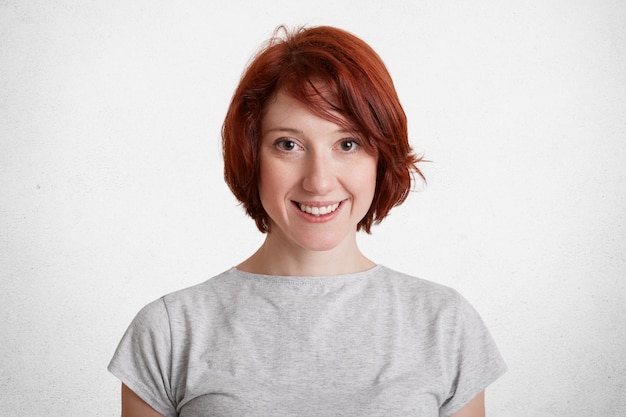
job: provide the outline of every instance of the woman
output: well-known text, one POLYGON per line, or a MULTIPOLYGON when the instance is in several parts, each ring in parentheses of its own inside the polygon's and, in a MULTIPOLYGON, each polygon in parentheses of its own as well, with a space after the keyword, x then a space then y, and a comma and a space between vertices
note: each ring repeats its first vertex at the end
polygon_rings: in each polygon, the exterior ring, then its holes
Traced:
POLYGON ((301 29, 272 40, 254 59, 240 81, 227 114, 222 131, 226 181, 266 239, 257 252, 235 267, 199 285, 165 296, 143 308, 129 327, 108 368, 122 381, 122 416, 444 416, 471 417, 484 416, 484 389, 504 372, 505 366, 478 314, 454 290, 393 271, 368 259, 357 247, 356 231, 369 230, 407 197, 419 161, 408 144, 406 119, 388 72, 377 54, 365 42, 342 30, 329 27, 301 29))

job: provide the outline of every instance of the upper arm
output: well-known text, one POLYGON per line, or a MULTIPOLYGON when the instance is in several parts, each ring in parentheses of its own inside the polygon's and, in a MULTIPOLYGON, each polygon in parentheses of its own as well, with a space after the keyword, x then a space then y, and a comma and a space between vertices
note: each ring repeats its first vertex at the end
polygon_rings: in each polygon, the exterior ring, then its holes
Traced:
POLYGON ((122 405, 122 417, 165 417, 156 411, 124 384, 122 384, 122 391, 121 395, 122 405))
POLYGON ((485 417, 484 391, 483 391, 477 395, 459 411, 455 413, 449 417, 485 417))

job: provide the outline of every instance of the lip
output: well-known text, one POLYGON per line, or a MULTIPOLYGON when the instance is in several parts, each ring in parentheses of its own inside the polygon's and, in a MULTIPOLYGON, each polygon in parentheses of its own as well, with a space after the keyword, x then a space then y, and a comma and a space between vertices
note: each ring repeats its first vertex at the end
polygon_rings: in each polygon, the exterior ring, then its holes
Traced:
POLYGON ((324 223, 330 221, 339 215, 343 208, 345 200, 336 201, 297 201, 291 200, 292 204, 295 211, 304 219, 309 222, 314 223, 324 223), (312 207, 325 207, 330 206, 334 204, 339 204, 339 206, 332 212, 326 214, 316 215, 304 212, 300 208, 300 203, 312 207))

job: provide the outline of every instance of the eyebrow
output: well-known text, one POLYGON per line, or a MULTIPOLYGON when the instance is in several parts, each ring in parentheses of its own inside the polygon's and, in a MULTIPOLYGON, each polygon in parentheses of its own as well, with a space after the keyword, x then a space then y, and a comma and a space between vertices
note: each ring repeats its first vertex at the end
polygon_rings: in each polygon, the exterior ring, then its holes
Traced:
MULTIPOLYGON (((272 132, 285 132, 295 134, 304 134, 304 132, 298 129, 278 126, 278 127, 271 128, 266 130, 262 132, 262 136, 272 132)), ((345 129, 337 129, 334 133, 342 134, 349 133, 351 132, 345 129)))
POLYGON ((278 126, 280 127, 271 128, 264 131, 263 134, 264 135, 268 133, 275 132, 285 132, 297 134, 302 134, 303 132, 299 130, 294 128, 282 127, 278 126))

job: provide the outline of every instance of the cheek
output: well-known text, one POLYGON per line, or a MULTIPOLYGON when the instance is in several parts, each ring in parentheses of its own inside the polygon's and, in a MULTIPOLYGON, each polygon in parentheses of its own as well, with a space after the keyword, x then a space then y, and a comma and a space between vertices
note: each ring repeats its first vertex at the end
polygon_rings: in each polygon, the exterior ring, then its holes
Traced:
POLYGON ((360 208, 366 211, 370 208, 375 192, 376 187, 377 169, 377 160, 373 158, 369 158, 362 161, 357 166, 353 166, 350 170, 348 178, 350 178, 353 193, 355 193, 356 201, 360 208))
POLYGON ((276 187, 273 185, 274 181, 271 169, 262 163, 259 171, 259 175, 258 184, 259 194, 262 202, 265 206, 265 201, 263 201, 267 199, 267 194, 272 192, 271 191, 276 187))
POLYGON ((377 159, 373 158, 371 160, 367 161, 367 163, 362 171, 362 175, 363 181, 362 179, 363 188, 369 191, 373 197, 376 187, 377 173, 377 159))
POLYGON ((290 176, 281 164, 272 163, 272 160, 264 160, 263 157, 260 161, 258 186, 260 198, 263 205, 272 204, 271 202, 284 197, 282 194, 287 190, 290 176))

